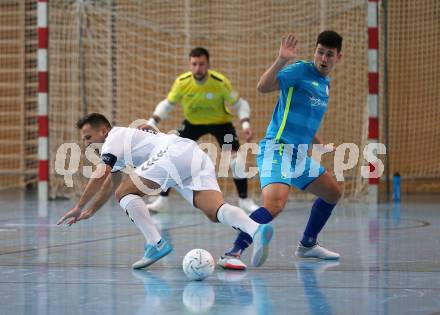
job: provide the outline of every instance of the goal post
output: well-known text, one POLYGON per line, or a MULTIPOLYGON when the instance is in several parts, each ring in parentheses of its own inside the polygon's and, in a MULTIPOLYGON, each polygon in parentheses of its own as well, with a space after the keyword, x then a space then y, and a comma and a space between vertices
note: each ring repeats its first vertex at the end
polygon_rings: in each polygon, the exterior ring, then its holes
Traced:
POLYGON ((39 202, 47 201, 48 197, 49 163, 48 137, 49 133, 48 106, 48 38, 48 0, 38 0, 37 11, 38 52, 37 64, 38 70, 38 176, 38 198, 39 202))

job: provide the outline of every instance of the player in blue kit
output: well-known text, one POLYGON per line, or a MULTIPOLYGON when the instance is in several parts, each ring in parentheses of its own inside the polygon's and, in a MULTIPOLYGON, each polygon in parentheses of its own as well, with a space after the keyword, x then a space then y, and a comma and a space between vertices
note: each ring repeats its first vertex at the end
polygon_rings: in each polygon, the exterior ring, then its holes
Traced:
MULTIPOLYGON (((323 31, 317 38, 313 61, 297 61, 297 41, 291 33, 282 39, 278 57, 260 78, 257 88, 260 93, 267 93, 279 90, 280 94, 265 136, 261 141, 257 159, 263 196, 263 206, 251 213, 250 218, 259 223, 267 223, 272 221, 283 209, 288 199, 288 194, 291 186, 312 193, 318 197, 313 204, 308 222, 295 252, 297 257, 327 259, 339 259, 339 254, 326 249, 317 243, 317 236, 326 223, 342 194, 342 190, 333 177, 317 162, 308 156, 307 151, 311 143, 321 143, 316 135, 327 108, 329 95, 329 74, 341 57, 342 37, 334 31, 323 31)), ((232 249, 219 259, 218 265, 228 269, 245 269, 246 265, 240 259, 240 255, 252 242, 251 236, 240 231, 232 249)), ((268 254, 267 247, 263 258, 259 260, 259 265, 263 264, 268 254)))

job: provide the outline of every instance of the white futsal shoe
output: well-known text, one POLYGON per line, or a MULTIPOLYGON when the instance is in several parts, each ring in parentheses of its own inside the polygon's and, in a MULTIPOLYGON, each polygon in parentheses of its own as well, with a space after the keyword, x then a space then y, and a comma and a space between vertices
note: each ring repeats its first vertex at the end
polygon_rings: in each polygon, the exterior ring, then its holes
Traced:
POLYGON ((239 207, 249 213, 251 213, 258 209, 260 207, 250 198, 239 198, 239 207))
POLYGON ((307 258, 316 258, 326 260, 336 260, 340 258, 339 254, 335 252, 333 252, 319 245, 318 243, 311 247, 306 247, 299 243, 295 252, 296 257, 307 258))
POLYGON ((157 212, 168 212, 169 210, 169 202, 168 197, 166 197, 159 195, 154 201, 148 204, 147 205, 147 206, 150 211, 157 212))
POLYGON ((220 266, 225 269, 234 270, 244 270, 248 267, 243 263, 240 258, 240 254, 235 256, 226 254, 223 256, 221 256, 217 263, 220 266))

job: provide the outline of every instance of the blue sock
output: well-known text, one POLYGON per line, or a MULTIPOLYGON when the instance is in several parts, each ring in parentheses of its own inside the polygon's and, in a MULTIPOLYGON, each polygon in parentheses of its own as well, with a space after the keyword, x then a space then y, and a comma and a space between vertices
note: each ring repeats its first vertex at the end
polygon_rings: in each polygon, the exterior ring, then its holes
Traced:
MULTIPOLYGON (((244 232, 240 232, 235 241, 234 240, 234 245, 232 249, 227 254, 239 254, 249 246, 252 242, 252 237, 248 234, 244 232)), ((251 213, 249 217, 258 223, 262 224, 266 224, 272 221, 273 217, 269 211, 265 207, 261 207, 251 213)))
POLYGON ((326 223, 332 212, 336 204, 330 204, 319 198, 315 200, 315 201, 312 207, 310 216, 302 238, 301 243, 303 246, 310 247, 315 245, 317 241, 317 236, 322 229, 326 223))

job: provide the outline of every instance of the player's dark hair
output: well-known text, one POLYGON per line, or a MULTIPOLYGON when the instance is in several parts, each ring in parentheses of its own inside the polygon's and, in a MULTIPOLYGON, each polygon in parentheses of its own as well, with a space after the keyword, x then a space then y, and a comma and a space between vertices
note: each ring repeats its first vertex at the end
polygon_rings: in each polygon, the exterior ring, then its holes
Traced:
POLYGON ((76 124, 77 128, 80 129, 86 124, 90 124, 94 129, 97 129, 103 125, 110 129, 111 128, 111 124, 110 123, 104 115, 97 113, 90 113, 79 119, 76 124))
POLYGON ((332 48, 336 48, 339 54, 342 48, 342 43, 343 39, 337 32, 329 30, 327 30, 322 32, 318 35, 316 45, 320 44, 327 47, 332 48))
POLYGON ((197 57, 206 56, 206 57, 209 63, 209 54, 208 50, 202 47, 197 47, 193 49, 192 49, 190 53, 189 52, 189 57, 197 57))

